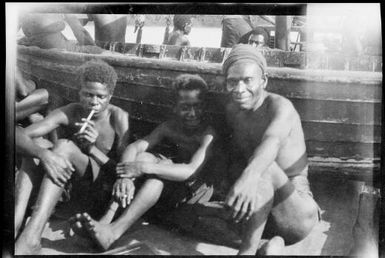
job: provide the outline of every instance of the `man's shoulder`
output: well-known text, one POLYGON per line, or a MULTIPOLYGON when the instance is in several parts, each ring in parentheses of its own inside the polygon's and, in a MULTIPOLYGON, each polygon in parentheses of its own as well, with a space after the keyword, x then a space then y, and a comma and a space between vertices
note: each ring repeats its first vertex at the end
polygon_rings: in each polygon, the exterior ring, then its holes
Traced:
POLYGON ((112 113, 118 115, 128 115, 128 112, 119 107, 112 104, 109 104, 108 107, 111 112, 112 113))
POLYGON ((277 107, 293 107, 292 102, 287 98, 281 95, 274 93, 269 92, 267 95, 266 100, 274 106, 277 107))
POLYGON ((63 112, 67 115, 70 116, 70 115, 75 113, 79 113, 79 112, 82 107, 80 103, 74 102, 75 103, 70 103, 66 105, 57 108, 53 111, 62 112, 63 112))
POLYGON ((269 105, 268 105, 273 112, 277 112, 284 113, 288 115, 294 114, 298 114, 292 102, 287 98, 281 95, 273 93, 268 93, 266 100, 267 100, 269 105))

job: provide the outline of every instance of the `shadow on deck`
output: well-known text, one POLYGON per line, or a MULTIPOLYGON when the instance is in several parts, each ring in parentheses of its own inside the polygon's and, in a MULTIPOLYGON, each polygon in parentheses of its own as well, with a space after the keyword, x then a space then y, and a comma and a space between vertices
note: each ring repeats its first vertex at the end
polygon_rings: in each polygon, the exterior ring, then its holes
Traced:
MULTIPOLYGON (((285 247, 284 255, 348 255, 353 243, 352 230, 357 215, 358 207, 359 189, 363 182, 332 178, 322 178, 319 176, 312 176, 310 180, 312 188, 315 198, 322 210, 322 220, 304 240, 294 245, 285 247)), ((146 254, 177 255, 233 255, 237 253, 236 249, 229 247, 208 243, 193 237, 184 235, 153 225, 149 225, 141 222, 137 223, 111 247, 116 249, 115 254, 146 254), (132 247, 131 252, 123 247, 128 245, 132 247), (142 243, 142 245, 137 245, 134 243, 142 243)), ((51 220, 43 233, 42 248, 43 246, 42 254, 97 254, 97 248, 92 241, 87 239, 76 236, 70 237, 65 234, 70 230, 67 221, 51 220)))

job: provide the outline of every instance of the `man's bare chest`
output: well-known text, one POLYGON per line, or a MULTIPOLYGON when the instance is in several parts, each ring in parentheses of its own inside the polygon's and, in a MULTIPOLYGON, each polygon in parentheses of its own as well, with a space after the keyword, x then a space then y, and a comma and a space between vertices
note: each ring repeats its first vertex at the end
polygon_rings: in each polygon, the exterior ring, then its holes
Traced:
POLYGON ((255 148, 259 145, 265 133, 268 126, 268 122, 264 117, 258 116, 247 116, 242 114, 234 115, 234 119, 232 124, 233 134, 233 139, 238 148, 242 150, 244 153, 248 153, 253 152, 255 148))
POLYGON ((193 135, 189 137, 183 134, 178 133, 174 133, 174 134, 167 136, 167 140, 171 142, 175 148, 175 150, 178 156, 184 159, 189 160, 199 147, 201 141, 201 137, 196 135, 193 135))

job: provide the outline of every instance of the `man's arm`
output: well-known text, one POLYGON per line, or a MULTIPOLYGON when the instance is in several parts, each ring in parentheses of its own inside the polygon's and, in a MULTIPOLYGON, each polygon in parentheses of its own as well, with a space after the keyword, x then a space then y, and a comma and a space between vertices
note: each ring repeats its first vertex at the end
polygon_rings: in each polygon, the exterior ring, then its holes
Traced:
POLYGON ((207 153, 213 139, 213 135, 209 134, 210 135, 205 135, 201 145, 198 149, 194 154, 189 164, 172 164, 174 163, 169 164, 157 163, 158 164, 152 163, 143 163, 142 171, 147 174, 152 174, 156 175, 161 178, 174 181, 184 181, 190 178, 194 174, 198 172, 200 168, 202 168, 206 159, 207 153))
POLYGON ((35 143, 32 139, 25 134, 24 128, 17 126, 15 128, 15 140, 16 152, 24 156, 27 156, 41 159, 44 155, 44 152, 49 151, 49 150, 43 148, 36 144, 35 143))
POLYGON ((39 158, 45 171, 50 179, 56 184, 62 188, 64 185, 71 176, 74 169, 71 163, 66 159, 47 149, 42 148, 33 142, 32 138, 42 136, 50 132, 56 128, 61 124, 65 124, 68 120, 64 113, 60 110, 55 110, 44 119, 33 124, 25 129, 16 127, 16 136, 15 140, 17 152, 28 156, 39 158))
MULTIPOLYGON (((207 159, 207 152, 209 152, 212 145, 212 141, 214 138, 214 134, 210 132, 206 134, 203 138, 200 146, 194 154, 188 164, 160 163, 155 163, 139 162, 135 165, 138 165, 138 170, 146 174, 151 174, 156 175, 161 178, 174 181, 184 181, 186 180, 198 172, 203 166, 207 159)), ((123 177, 127 176, 129 177, 130 175, 123 173, 119 175, 123 177)), ((131 166, 128 163, 127 166, 131 166)), ((124 168, 121 170, 124 171, 124 168)))
POLYGON ((68 118, 66 114, 64 112, 64 108, 59 108, 54 110, 50 113, 42 120, 32 124, 26 128, 25 128, 24 132, 28 137, 33 138, 44 136, 51 132, 57 128, 61 125, 67 125, 68 123, 68 118))
POLYGON ((282 142, 287 138, 291 130, 293 120, 295 119, 296 113, 291 103, 285 99, 278 99, 276 103, 270 103, 272 105, 271 117, 272 115, 271 121, 265 132, 259 145, 255 150, 253 154, 250 158, 247 166, 230 190, 225 201, 226 205, 231 208, 233 218, 237 223, 245 218, 247 220, 257 208, 258 199, 256 195, 255 186, 256 182, 266 170, 275 160, 282 142))
POLYGON ((131 144, 127 146, 123 153, 121 157, 121 162, 134 162, 138 154, 146 151, 146 150, 151 148, 157 144, 163 139, 166 130, 167 130, 166 126, 167 127, 166 123, 163 123, 157 127, 147 136, 142 139, 140 139, 131 144))
POLYGON ((72 30, 75 36, 79 43, 79 45, 96 45, 95 42, 89 33, 82 25, 76 15, 70 14, 65 14, 64 16, 66 21, 72 30))

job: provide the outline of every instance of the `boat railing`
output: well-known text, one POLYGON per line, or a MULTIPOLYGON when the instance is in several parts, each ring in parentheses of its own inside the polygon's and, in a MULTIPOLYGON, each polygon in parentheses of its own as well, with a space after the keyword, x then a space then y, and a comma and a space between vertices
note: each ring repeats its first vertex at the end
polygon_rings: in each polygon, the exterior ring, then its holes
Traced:
MULTIPOLYGON (((306 52, 302 51, 287 51, 276 49, 265 48, 261 50, 266 59, 268 66, 273 67, 288 67, 302 69, 336 70, 347 71, 361 71, 382 72, 382 55, 370 55, 366 54, 353 56, 344 54, 342 51, 338 52, 310 51, 306 52)), ((122 42, 96 42, 101 47, 107 50, 120 53, 127 55, 164 60, 176 60, 184 62, 198 62, 221 63, 225 60, 231 49, 227 48, 198 47, 190 46, 157 45, 151 44, 121 43, 122 42)))
MULTIPOLYGON (((381 138, 382 72, 299 69, 288 67, 271 67, 267 69, 269 76, 268 90, 286 97, 291 100, 300 115, 305 137, 310 164, 310 173, 328 174, 351 178, 371 178, 375 175, 379 175, 380 167, 381 138)), ((76 80, 76 71, 79 65, 90 59, 99 58, 107 62, 114 67, 119 77, 111 103, 128 111, 130 115, 132 134, 138 133, 138 137, 143 137, 172 114, 172 107, 170 100, 173 96, 171 84, 176 76, 183 73, 198 74, 207 82, 209 88, 207 113, 218 132, 225 129, 224 108, 227 96, 224 91, 224 78, 221 71, 221 61, 214 63, 208 62, 206 58, 222 49, 216 49, 210 53, 210 49, 203 53, 190 48, 191 57, 197 56, 198 60, 178 57, 166 59, 159 55, 162 51, 165 55, 182 51, 186 54, 190 49, 171 46, 150 46, 133 44, 125 45, 127 54, 122 55, 114 53, 93 54, 77 53, 55 49, 47 50, 34 47, 18 46, 17 64, 21 72, 27 77, 36 81, 39 86, 49 90, 51 101, 57 107, 77 100, 79 84, 76 80), (199 60, 199 54, 205 58, 205 62, 199 60)), ((218 52, 225 56, 227 52, 218 52)))

